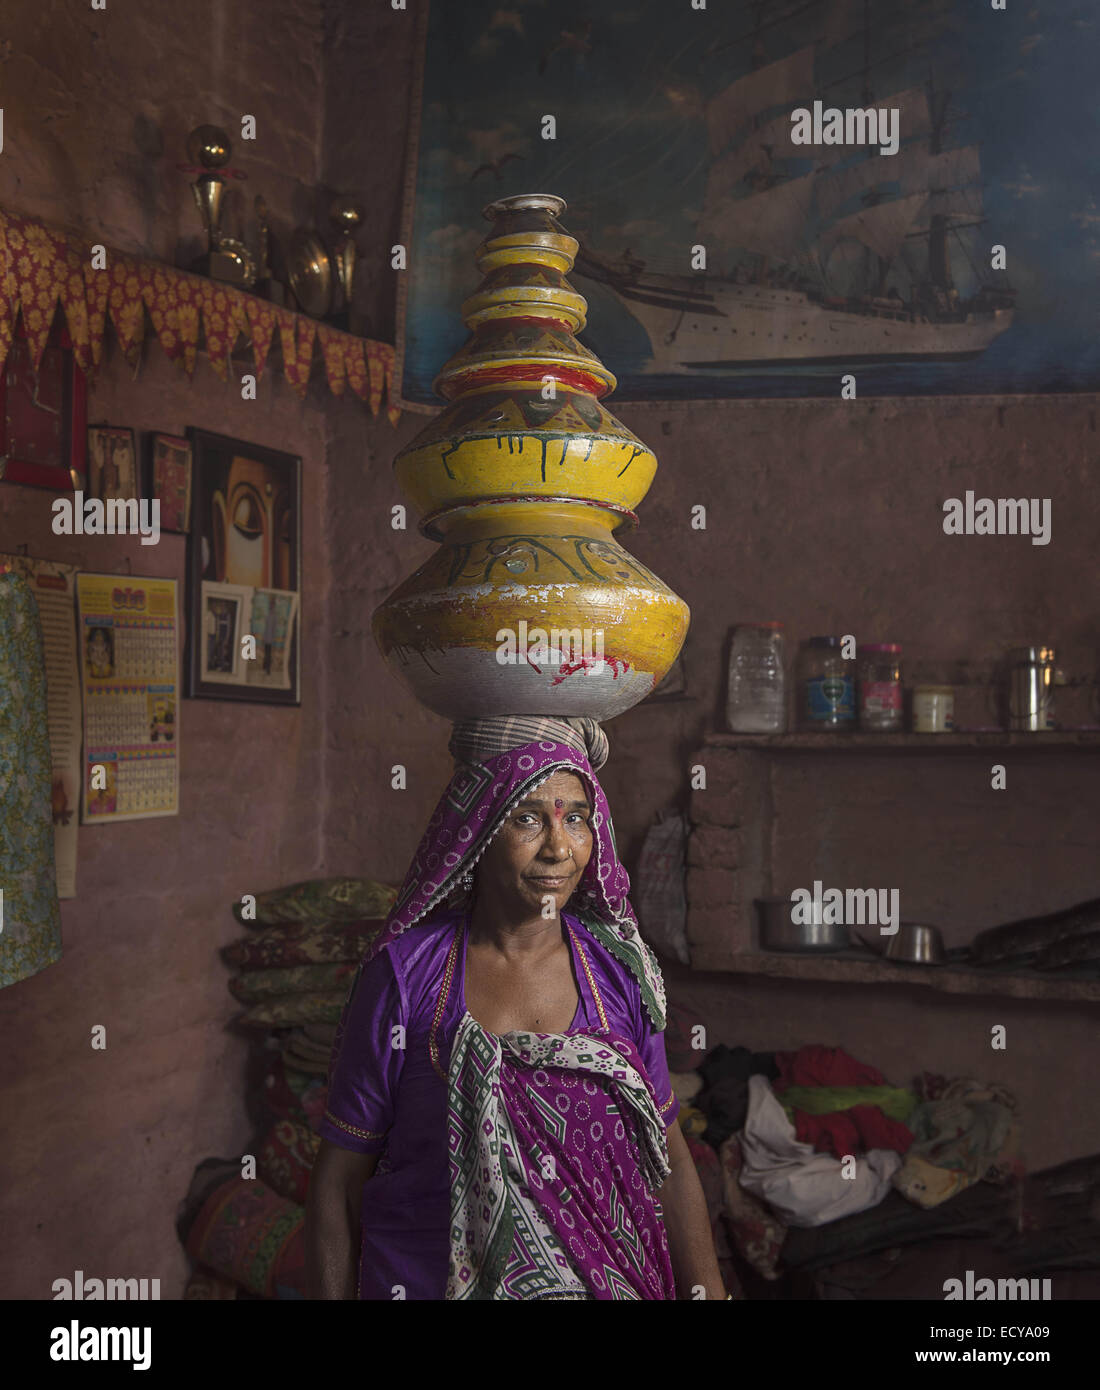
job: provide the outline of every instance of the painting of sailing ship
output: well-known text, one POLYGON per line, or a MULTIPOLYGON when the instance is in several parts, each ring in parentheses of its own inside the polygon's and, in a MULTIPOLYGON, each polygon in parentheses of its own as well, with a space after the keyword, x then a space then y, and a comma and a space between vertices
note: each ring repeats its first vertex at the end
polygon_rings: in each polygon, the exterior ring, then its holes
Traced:
POLYGON ((465 338, 459 315, 477 245, 476 212, 495 198, 526 191, 556 192, 570 203, 562 223, 580 244, 571 281, 590 303, 584 339, 617 374, 619 399, 837 396, 841 375, 856 372, 859 396, 1075 392, 1100 387, 1095 284, 1100 262, 1100 196, 1092 90, 1100 17, 1085 6, 993 9, 964 0, 730 0, 701 9, 649 0, 572 7, 529 0, 444 5, 434 0, 423 21, 422 69, 403 236, 415 274, 403 286, 398 337, 402 397, 412 407, 433 403, 432 376, 465 338), (797 143, 800 117, 815 106, 827 110, 894 113, 896 143, 797 143))

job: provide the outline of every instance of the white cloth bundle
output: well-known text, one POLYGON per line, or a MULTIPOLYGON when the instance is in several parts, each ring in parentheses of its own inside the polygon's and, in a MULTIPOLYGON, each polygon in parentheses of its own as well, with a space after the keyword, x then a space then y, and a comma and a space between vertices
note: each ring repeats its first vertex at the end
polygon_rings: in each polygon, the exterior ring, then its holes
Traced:
POLYGON ((843 1162, 829 1154, 815 1151, 812 1145, 796 1140, 794 1128, 766 1077, 758 1074, 749 1078, 749 1103, 745 1127, 740 1137, 744 1161, 739 1180, 744 1188, 766 1202, 791 1227, 815 1227, 878 1205, 890 1189, 892 1176, 902 1165, 902 1156, 892 1150, 874 1149, 856 1159, 854 1176, 845 1178, 843 1162))

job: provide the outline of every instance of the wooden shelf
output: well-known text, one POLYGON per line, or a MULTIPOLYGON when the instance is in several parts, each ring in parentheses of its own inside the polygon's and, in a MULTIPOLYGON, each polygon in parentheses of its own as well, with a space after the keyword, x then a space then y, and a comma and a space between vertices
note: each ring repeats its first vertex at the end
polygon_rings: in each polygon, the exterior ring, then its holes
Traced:
POLYGON ((773 860, 777 841, 775 783, 780 763, 800 778, 815 768, 828 779, 845 756, 860 764, 869 777, 890 779, 889 757, 909 759, 907 772, 924 771, 917 759, 945 755, 1005 761, 1006 752, 1020 758, 1071 757, 1100 752, 1100 730, 1082 729, 1029 733, 989 730, 946 734, 800 733, 761 735, 711 733, 689 760, 706 767, 706 787, 692 791, 686 874, 687 930, 692 970, 884 987, 914 985, 945 994, 1100 1003, 1100 978, 1086 971, 1046 972, 1020 967, 976 968, 956 960, 934 967, 909 966, 871 958, 857 949, 832 955, 763 952, 759 945, 755 900, 774 893, 773 860))
POLYGON ((758 734, 713 733, 705 737, 703 745, 770 754, 799 753, 848 754, 964 753, 990 748, 1010 749, 1031 752, 1069 751, 1074 750, 1100 752, 1100 729, 1036 732, 979 731, 932 734, 912 733, 878 734, 870 732, 758 734))
POLYGON ((1100 978, 1061 978, 1051 972, 982 970, 949 965, 935 966, 898 965, 858 957, 858 953, 830 955, 751 952, 733 954, 710 947, 693 947, 691 969, 838 983, 915 986, 951 994, 1045 1000, 1100 1002, 1100 978))

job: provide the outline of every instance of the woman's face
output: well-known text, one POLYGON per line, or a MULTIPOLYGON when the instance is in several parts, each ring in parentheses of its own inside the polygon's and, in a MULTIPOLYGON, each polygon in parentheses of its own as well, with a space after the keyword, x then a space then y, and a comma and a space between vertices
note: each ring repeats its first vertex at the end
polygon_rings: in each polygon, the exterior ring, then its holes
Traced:
POLYGON ((553 899, 557 913, 562 910, 578 884, 592 852, 593 837, 589 822, 593 809, 582 781, 574 772, 558 771, 514 806, 477 866, 478 892, 510 911, 542 912, 545 898, 553 899))

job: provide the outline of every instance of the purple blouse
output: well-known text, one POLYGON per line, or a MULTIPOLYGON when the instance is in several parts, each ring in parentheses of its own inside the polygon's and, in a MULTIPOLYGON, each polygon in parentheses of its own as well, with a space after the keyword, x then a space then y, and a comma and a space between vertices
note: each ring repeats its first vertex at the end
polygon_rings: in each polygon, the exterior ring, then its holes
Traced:
MULTIPOLYGON (((391 1300, 401 1285, 406 1299, 442 1300, 445 1296, 449 1258, 450 1188, 446 1137, 447 1075, 452 1044, 465 1010, 466 937, 462 941, 458 968, 440 1012, 445 962, 461 918, 454 917, 410 928, 365 965, 346 1011, 339 1053, 334 1057, 325 1115, 317 1127, 321 1136, 338 1147, 361 1153, 381 1153, 378 1167, 363 1188, 358 1296, 365 1300, 391 1300)), ((569 1031, 601 1029, 601 1009, 610 1029, 632 1040, 641 1055, 667 1129, 676 1120, 680 1105, 671 1091, 663 1035, 652 1027, 634 976, 567 911, 561 915, 581 945, 567 931, 580 1002, 569 1031)))

